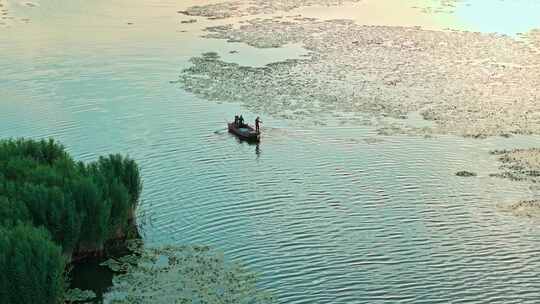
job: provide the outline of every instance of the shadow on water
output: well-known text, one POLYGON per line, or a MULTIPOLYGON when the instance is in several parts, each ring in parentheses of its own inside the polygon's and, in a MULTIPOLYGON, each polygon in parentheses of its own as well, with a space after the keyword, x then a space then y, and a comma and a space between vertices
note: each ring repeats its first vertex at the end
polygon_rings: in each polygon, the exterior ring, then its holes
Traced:
MULTIPOLYGON (((102 257, 93 257, 71 263, 72 269, 70 275, 70 288, 77 288, 83 290, 91 290, 96 293, 96 298, 91 301, 84 303, 90 303, 99 304, 104 303, 104 294, 108 292, 113 285, 113 278, 115 274, 110 268, 100 265, 103 262, 109 259, 117 259, 133 253, 128 248, 125 242, 112 242, 106 245, 105 255, 102 257)), ((143 212, 138 218, 142 221, 145 221, 146 216, 143 212)), ((137 231, 142 228, 137 227, 137 231)), ((139 234, 140 230, 135 233, 139 234)))
POLYGON ((98 265, 105 260, 99 259, 95 259, 87 260, 83 262, 73 264, 73 269, 71 272, 71 288, 78 288, 82 290, 91 290, 95 292, 98 297, 89 303, 103 303, 103 294, 112 286, 113 272, 106 267, 98 265))

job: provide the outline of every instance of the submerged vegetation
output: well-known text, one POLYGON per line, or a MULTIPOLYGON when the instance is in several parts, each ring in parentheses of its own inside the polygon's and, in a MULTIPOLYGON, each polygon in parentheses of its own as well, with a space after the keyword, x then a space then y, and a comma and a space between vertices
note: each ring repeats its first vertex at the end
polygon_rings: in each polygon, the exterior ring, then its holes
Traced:
POLYGON ((65 285, 64 270, 69 259, 102 252, 107 241, 126 237, 126 233, 134 223, 134 213, 142 187, 137 164, 131 159, 118 155, 109 155, 87 164, 76 161, 66 152, 63 146, 51 139, 38 141, 24 139, 0 141, 0 298, 3 304, 28 303, 59 303, 63 297, 65 285))

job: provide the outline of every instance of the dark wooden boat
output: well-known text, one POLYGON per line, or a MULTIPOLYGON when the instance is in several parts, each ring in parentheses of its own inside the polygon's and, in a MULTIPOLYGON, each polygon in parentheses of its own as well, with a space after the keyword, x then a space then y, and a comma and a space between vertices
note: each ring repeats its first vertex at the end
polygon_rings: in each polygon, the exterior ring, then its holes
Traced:
POLYGON ((240 139, 248 141, 256 142, 260 141, 260 132, 257 132, 252 126, 245 124, 241 126, 241 127, 233 123, 228 123, 228 128, 229 132, 234 134, 240 138, 240 139))

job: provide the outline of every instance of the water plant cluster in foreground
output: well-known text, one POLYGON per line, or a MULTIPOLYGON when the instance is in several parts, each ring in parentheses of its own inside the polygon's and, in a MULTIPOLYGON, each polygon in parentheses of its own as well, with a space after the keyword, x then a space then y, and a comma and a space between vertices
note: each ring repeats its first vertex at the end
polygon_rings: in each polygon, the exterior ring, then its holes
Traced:
POLYGON ((128 304, 133 303, 146 304, 193 303, 226 304, 252 303, 254 304, 273 303, 274 299, 271 293, 262 290, 257 287, 256 275, 238 264, 227 262, 221 254, 206 246, 195 245, 191 246, 169 246, 158 248, 143 248, 141 241, 131 241, 129 246, 133 254, 117 259, 106 260, 103 265, 118 273, 113 280, 114 285, 111 290, 105 297, 105 303, 116 304, 128 304))

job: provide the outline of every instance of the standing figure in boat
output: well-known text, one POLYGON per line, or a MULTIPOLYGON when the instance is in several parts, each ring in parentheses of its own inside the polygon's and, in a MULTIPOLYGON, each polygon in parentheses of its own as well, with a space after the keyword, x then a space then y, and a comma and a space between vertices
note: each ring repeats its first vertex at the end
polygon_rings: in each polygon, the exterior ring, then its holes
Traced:
POLYGON ((260 133, 260 125, 262 122, 260 119, 260 117, 257 117, 255 120, 255 125, 257 134, 258 133, 260 133))
POLYGON ((239 122, 238 126, 240 127, 243 127, 244 125, 244 119, 242 115, 241 114, 239 118, 239 122))
POLYGON ((235 119, 234 122, 235 126, 238 126, 239 122, 239 116, 237 115, 235 115, 235 119))

